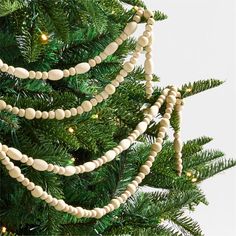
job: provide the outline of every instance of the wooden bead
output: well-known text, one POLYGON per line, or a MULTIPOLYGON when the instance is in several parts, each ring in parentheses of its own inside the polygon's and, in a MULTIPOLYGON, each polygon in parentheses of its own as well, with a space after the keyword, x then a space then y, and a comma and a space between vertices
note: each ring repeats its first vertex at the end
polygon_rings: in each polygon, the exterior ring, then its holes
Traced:
POLYGON ((175 139, 174 142, 174 148, 176 152, 181 152, 182 148, 182 143, 181 139, 175 139))
POLYGON ((70 76, 70 74, 69 70, 65 69, 63 71, 63 75, 65 78, 70 76))
POLYGON ((95 67, 96 65, 96 61, 94 59, 90 59, 88 62, 90 66, 91 67, 95 67))
POLYGON ((153 18, 149 18, 147 22, 148 24, 153 25, 155 24, 155 20, 153 18))
POLYGON ((6 153, 11 159, 16 160, 21 160, 22 158, 22 153, 18 150, 14 148, 10 147, 10 149, 9 147, 6 153))
POLYGON ((133 18, 134 21, 138 23, 141 21, 141 17, 137 15, 136 14, 133 18))
POLYGON ((127 189, 132 195, 135 193, 137 189, 134 184, 128 184, 127 189))
POLYGON ((66 176, 70 176, 74 175, 76 170, 74 166, 67 166, 65 167, 65 171, 64 175, 66 176))
POLYGON ((138 133, 142 134, 146 131, 147 127, 147 123, 145 122, 141 122, 137 125, 136 129, 140 132, 138 133))
POLYGON ((76 217, 80 218, 84 216, 84 209, 80 207, 76 207, 77 211, 76 217))
POLYGON ((28 178, 24 178, 23 182, 22 180, 22 185, 24 186, 28 186, 28 185, 30 182, 28 178))
POLYGON ((57 205, 58 201, 56 198, 53 198, 51 203, 49 204, 54 207, 55 206, 57 205))
POLYGON ((31 120, 35 118, 35 110, 32 108, 29 108, 25 109, 25 118, 29 120, 31 120))
POLYGON ((1 68, 2 73, 3 72, 7 72, 9 66, 8 66, 5 62, 1 68))
POLYGON ((60 175, 64 175, 65 173, 65 168, 64 167, 60 167, 58 173, 60 175))
POLYGON ((95 56, 94 60, 95 60, 97 64, 99 64, 103 61, 102 60, 100 56, 95 56))
POLYGON ((154 117, 156 117, 158 114, 159 110, 158 106, 154 105, 155 106, 151 106, 149 110, 149 114, 150 114, 154 117))
POLYGON ((137 27, 137 23, 133 21, 131 22, 129 22, 126 26, 124 30, 124 33, 128 34, 126 35, 131 35, 132 34, 136 31, 137 27))
MULTIPOLYGON (((77 112, 79 115, 83 114, 84 111, 82 107, 80 106, 77 107, 77 112)), ((94 104, 92 103, 91 101, 92 105, 94 104)), ((96 101, 97 101, 97 100, 96 99, 96 101)))
POLYGON ((12 112, 13 114, 17 115, 19 112, 19 108, 17 107, 13 107, 12 112))
POLYGON ((14 168, 14 164, 11 162, 10 162, 6 165, 5 166, 7 170, 10 170, 14 168))
POLYGON ((109 162, 113 160, 116 156, 116 155, 115 151, 111 150, 109 152, 108 150, 105 154, 106 158, 107 156, 108 162, 109 162))
POLYGON ((168 128, 170 124, 170 121, 168 119, 164 118, 162 118, 160 122, 160 125, 165 127, 168 128))
POLYGON ((60 211, 61 211, 65 208, 66 204, 63 200, 58 200, 57 205, 53 207, 57 210, 60 211))
POLYGON ((48 79, 48 72, 43 72, 42 75, 42 79, 44 80, 48 79))
POLYGON ((27 189, 31 191, 32 190, 35 188, 35 184, 33 182, 29 182, 28 186, 27 184, 27 189))
POLYGON ((140 176, 136 176, 135 179, 139 185, 142 181, 142 178, 140 176))
POLYGON ((40 186, 35 186, 35 187, 31 192, 32 196, 38 198, 42 195, 44 191, 43 190, 40 186))
POLYGON ((34 161, 33 158, 29 157, 26 163, 27 165, 31 166, 32 165, 34 161))
POLYGON ((48 163, 45 161, 41 159, 35 159, 32 165, 33 168, 39 171, 43 171, 47 170, 48 166, 48 163))
POLYGON ((75 108, 71 108, 70 111, 72 116, 76 116, 77 114, 77 109, 75 108))
POLYGON ((0 110, 4 110, 5 109, 7 104, 6 103, 5 101, 1 100, 0 101, 0 110))
POLYGON ((107 53, 108 57, 110 55, 114 54, 114 53, 118 48, 118 44, 115 42, 110 43, 107 47, 106 47, 104 51, 106 55, 107 53))
POLYGON ((133 64, 129 62, 125 62, 123 66, 124 70, 128 72, 129 73, 133 71, 134 69, 134 65, 133 64))
POLYGON ((131 143, 129 139, 124 139, 118 144, 124 149, 122 150, 126 150, 130 147, 131 143))
POLYGON ((64 75, 62 70, 56 69, 52 69, 54 70, 50 70, 48 73, 48 79, 54 81, 56 81, 62 79, 64 75))
POLYGON ((109 84, 105 87, 105 91, 110 95, 114 94, 116 90, 115 86, 111 84, 109 84))
POLYGON ((91 111, 93 106, 92 105, 90 101, 84 101, 81 105, 81 106, 85 112, 87 112, 91 111))
POLYGON ((20 168, 16 166, 14 168, 9 171, 9 175, 13 178, 18 178, 20 176, 21 172, 20 168))
POLYGON ((52 111, 52 110, 48 112, 49 119, 55 119, 56 115, 54 111, 52 111))
POLYGON ((148 175, 150 172, 150 167, 146 165, 142 165, 140 168, 140 172, 141 172, 146 175, 148 175))
POLYGON ((0 69, 1 69, 3 65, 3 62, 0 58, 0 69))
POLYGON ((40 199, 45 200, 46 200, 48 196, 47 192, 44 191, 42 195, 41 194, 40 199))
POLYGON ((28 156, 23 154, 22 157, 21 161, 22 163, 26 163, 28 160, 28 156))
MULTIPOLYGON (((122 69, 123 70, 119 70, 121 71, 119 72, 122 77, 123 75, 124 79, 128 74, 128 72, 126 70, 122 69)), ((128 63, 128 62, 127 61, 127 63, 128 63)))
POLYGON ((147 37, 143 36, 140 36, 138 39, 138 44, 143 47, 147 46, 149 41, 147 37))
POLYGON ((85 172, 89 172, 93 171, 96 167, 96 165, 92 162, 87 162, 82 165, 85 167, 85 172))
POLYGON ((17 78, 24 79, 25 79, 29 77, 29 73, 26 69, 18 67, 16 69, 15 67, 14 76, 16 76, 17 78))
POLYGON ((80 63, 75 66, 76 73, 79 74, 83 74, 89 71, 90 70, 90 66, 89 63, 83 62, 85 63, 80 63))
POLYGON ((35 79, 39 80, 40 79, 42 78, 42 72, 38 71, 37 70, 35 77, 35 79))
POLYGON ((145 59, 144 67, 145 73, 148 74, 153 74, 153 64, 152 60, 148 59, 146 61, 145 59))
POLYGON ((63 109, 57 109, 55 112, 55 116, 57 120, 63 120, 65 117, 65 113, 63 109))
POLYGON ((168 95, 166 99, 167 103, 173 103, 173 105, 176 101, 176 97, 172 95, 169 95, 169 97, 168 95))
POLYGON ((111 203, 114 207, 115 209, 119 208, 120 204, 120 203, 117 199, 113 199, 112 198, 111 203))
POLYGON ((103 209, 99 208, 95 208, 94 210, 96 211, 96 217, 94 218, 100 219, 104 214, 104 213, 103 209))
POLYGON ((36 119, 40 119, 42 116, 42 112, 38 110, 38 111, 35 112, 35 117, 36 119))
POLYGON ((50 171, 48 172, 53 171, 54 167, 54 165, 52 164, 48 164, 47 172, 48 171, 50 171))
POLYGON ((138 176, 143 179, 145 178, 145 174, 141 172, 140 173, 139 171, 138 176))
POLYGON ((34 79, 36 75, 36 72, 34 71, 29 71, 29 77, 30 79, 34 79))
POLYGON ((74 67, 70 67, 72 68, 69 68, 69 72, 71 76, 74 76, 76 73, 76 71, 74 67))
POLYGON ((43 111, 42 114, 42 119, 48 119, 49 115, 47 111, 43 111))
POLYGON ((51 203, 53 200, 53 198, 49 193, 47 197, 45 200, 47 203, 51 203))

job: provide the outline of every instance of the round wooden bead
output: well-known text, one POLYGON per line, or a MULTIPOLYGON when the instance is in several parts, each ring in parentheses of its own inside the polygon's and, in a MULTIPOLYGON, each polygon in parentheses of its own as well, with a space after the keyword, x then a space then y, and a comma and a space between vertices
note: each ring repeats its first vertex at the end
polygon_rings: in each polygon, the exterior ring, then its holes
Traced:
POLYGON ((9 175, 13 178, 18 178, 20 176, 21 172, 20 168, 16 166, 14 168, 9 171, 9 175))
POLYGON ((136 188, 134 184, 128 184, 127 189, 132 195, 135 193, 137 188, 136 188))
POLYGON ((65 171, 65 168, 64 167, 60 167, 59 170, 58 174, 63 175, 64 175, 65 171))
POLYGON ((160 125, 165 127, 169 127, 170 123, 170 121, 168 119, 164 118, 162 118, 160 122, 160 125))
POLYGON ((37 170, 39 171, 43 171, 47 170, 48 166, 48 163, 45 161, 41 159, 35 159, 33 164, 32 167, 37 170))
POLYGON ((174 148, 176 152, 181 152, 182 148, 182 143, 181 139, 175 139, 174 142, 174 148))
POLYGON ((51 203, 49 204, 52 206, 56 206, 58 202, 59 201, 55 198, 53 198, 51 203))
POLYGON ((34 71, 29 71, 29 77, 30 79, 34 79, 36 75, 36 72, 34 71))
POLYGON ((158 106, 154 105, 155 106, 151 106, 149 110, 149 114, 150 114, 154 117, 156 117, 158 114, 159 110, 158 106))
POLYGON ((142 178, 140 176, 136 176, 135 179, 139 185, 142 181, 142 178))
POLYGON ((109 162, 113 160, 116 156, 116 155, 115 151, 111 150, 110 150, 106 152, 105 155, 107 157, 108 161, 109 162))
POLYGON ((48 119, 49 115, 50 114, 46 111, 43 111, 42 114, 42 119, 48 119))
POLYGON ((56 115, 54 111, 53 112, 52 110, 48 112, 49 118, 50 119, 55 119, 56 115))
POLYGON ((129 62, 125 62, 123 66, 124 70, 128 72, 128 73, 133 71, 134 69, 134 65, 133 64, 129 62))
POLYGON ((38 110, 37 110, 35 114, 35 118, 38 119, 40 119, 42 116, 42 112, 38 110))
POLYGON ((3 62, 0 58, 0 70, 3 65, 3 62))
POLYGON ((33 182, 29 182, 28 186, 27 184, 27 189, 31 191, 32 190, 35 188, 35 184, 33 182))
POLYGON ((176 97, 172 95, 169 95, 169 97, 168 95, 166 99, 167 103, 175 103, 176 101, 176 97))
POLYGON ((84 63, 80 63, 75 66, 76 73, 79 74, 83 74, 89 71, 90 70, 90 66, 89 63, 85 62, 84 63))
POLYGON ((140 172, 145 173, 143 174, 148 175, 150 172, 150 167, 146 165, 142 165, 140 168, 140 172))
POLYGON ((70 75, 70 74, 69 70, 65 69, 63 71, 63 76, 65 77, 69 77, 70 75))
POLYGON ((28 178, 25 178, 22 182, 23 187, 24 186, 27 186, 30 182, 28 178))
POLYGON ((51 203, 53 200, 53 198, 49 193, 47 197, 45 200, 47 203, 51 203))
POLYGON ((0 101, 0 110, 4 110, 5 109, 7 104, 6 103, 5 101, 1 100, 0 101))
POLYGON ((74 67, 70 67, 72 68, 69 68, 69 72, 71 76, 74 76, 76 73, 76 71, 74 67))
POLYGON ((146 61, 145 59, 144 67, 145 73, 148 74, 153 74, 153 64, 152 60, 148 59, 146 61))
POLYGON ((43 72, 42 75, 42 79, 44 80, 48 79, 48 72, 43 72))
POLYGON ((10 170, 14 168, 14 164, 11 162, 10 162, 6 165, 5 166, 7 170, 10 170))
POLYGON ((21 160, 22 158, 22 153, 18 150, 14 148, 10 147, 11 148, 8 148, 7 152, 6 152, 9 157, 14 160, 21 160))
POLYGON ((92 162, 87 162, 82 165, 85 167, 85 172, 89 172, 93 171, 96 167, 96 165, 92 162))
POLYGON ((39 79, 38 80, 42 78, 42 72, 38 71, 37 70, 35 77, 35 79, 39 79))
POLYGON ((42 195, 39 197, 43 200, 46 200, 48 196, 47 192, 44 191, 42 195))
POLYGON ((85 112, 87 112, 91 111, 93 106, 92 105, 90 101, 84 101, 81 105, 81 106, 85 112))
POLYGON ((35 110, 32 108, 29 108, 25 109, 25 118, 29 120, 31 120, 35 118, 35 110))
POLYGON ((129 139, 124 139, 118 144, 124 149, 122 150, 126 150, 130 147, 131 143, 129 139))
POLYGON ((154 13, 150 10, 149 9, 145 9, 144 12, 144 17, 147 19, 151 18, 149 17, 154 17, 154 13))
POLYGON ((19 178, 18 176, 16 180, 19 182, 22 182, 25 178, 23 174, 20 174, 19 178))
POLYGON ((138 39, 138 44, 143 47, 147 46, 149 42, 148 38, 144 36, 140 36, 138 39))
POLYGON ((141 122, 137 125, 136 129, 140 132, 138 133, 142 134, 146 131, 147 127, 147 123, 145 122, 141 122))
POLYGON ((99 64, 103 61, 102 60, 100 56, 95 56, 94 59, 98 65, 99 64))
POLYGON ((145 178, 145 174, 141 172, 140 173, 139 171, 138 176, 143 179, 145 178))
POLYGON ((71 108, 70 111, 72 116, 76 116, 77 114, 77 109, 75 108, 71 108))
POLYGON ((90 66, 91 67, 95 67, 96 65, 96 61, 94 59, 90 59, 88 62, 90 66))
POLYGON ((105 87, 105 91, 110 95, 114 94, 116 90, 115 86, 111 84, 109 84, 105 87))
POLYGON ((34 161, 33 158, 29 157, 26 163, 27 165, 31 166, 32 165, 34 161))
POLYGON ((57 205, 53 207, 57 210, 60 211, 61 211, 65 208, 66 204, 63 200, 58 200, 57 205))
POLYGON ((115 209, 119 208, 120 204, 120 203, 117 199, 113 199, 112 198, 111 203, 114 207, 115 209))
POLYGON ((99 208, 95 208, 94 210, 96 211, 96 217, 94 217, 98 219, 101 218, 104 214, 104 213, 103 209, 99 208))
POLYGON ((8 66, 5 62, 1 68, 2 73, 3 72, 7 72, 9 66, 8 66))
POLYGON ((136 14, 133 18, 134 21, 138 23, 141 21, 141 17, 137 15, 136 14))
POLYGON ((12 112, 13 114, 17 115, 19 112, 19 108, 17 107, 13 107, 12 112))
POLYGON ((53 173, 57 174, 59 172, 60 168, 58 165, 54 165, 53 168, 53 173))
POLYGON ((126 26, 124 30, 124 33, 128 34, 126 35, 131 35, 132 34, 136 31, 137 27, 137 23, 133 21, 131 22, 129 22, 126 26))
POLYGON ((74 175, 76 170, 74 166, 67 166, 65 167, 65 171, 64 175, 66 176, 70 176, 74 175))
POLYGON ((80 207, 76 207, 77 211, 76 217, 77 216, 79 218, 83 217, 84 215, 84 209, 80 207))
POLYGON ((56 81, 62 79, 64 75, 62 70, 56 69, 52 69, 54 70, 50 70, 48 73, 48 79, 54 81, 56 81))
POLYGON ((110 43, 106 48, 105 47, 104 53, 108 55, 108 56, 114 54, 114 53, 118 48, 118 44, 115 42, 110 43))
POLYGON ((55 112, 55 116, 57 120, 63 120, 65 117, 65 113, 63 109, 57 109, 55 112))
POLYGON ((18 67, 16 69, 15 67, 14 76, 15 76, 21 79, 25 79, 29 77, 29 73, 26 69, 18 67))

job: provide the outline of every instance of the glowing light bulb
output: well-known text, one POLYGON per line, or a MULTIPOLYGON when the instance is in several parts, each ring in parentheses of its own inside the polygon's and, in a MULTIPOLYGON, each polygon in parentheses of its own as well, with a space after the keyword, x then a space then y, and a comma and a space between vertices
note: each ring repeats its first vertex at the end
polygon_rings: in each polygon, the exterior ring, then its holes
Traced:
POLYGON ((74 129, 71 127, 69 127, 68 130, 68 132, 73 133, 74 133, 74 129))

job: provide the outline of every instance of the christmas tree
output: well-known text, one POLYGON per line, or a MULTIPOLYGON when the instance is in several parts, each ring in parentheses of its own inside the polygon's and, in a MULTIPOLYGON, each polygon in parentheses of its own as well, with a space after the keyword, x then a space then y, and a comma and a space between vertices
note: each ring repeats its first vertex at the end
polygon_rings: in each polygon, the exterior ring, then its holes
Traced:
POLYGON ((167 16, 163 12, 156 11, 152 14, 140 0, 70 0, 63 1, 53 0, 2 0, 0 6, 0 128, 1 133, 0 222, 3 235, 165 235, 203 235, 199 225, 186 213, 201 203, 207 204, 206 197, 197 184, 236 164, 234 160, 226 160, 220 150, 207 150, 202 147, 213 139, 204 136, 186 142, 176 154, 176 143, 171 137, 173 132, 178 141, 180 118, 176 108, 170 120, 171 131, 169 137, 162 134, 164 119, 168 118, 167 110, 171 108, 170 103, 180 101, 177 105, 182 106, 182 99, 215 87, 221 85, 221 81, 212 79, 186 84, 177 90, 171 86, 166 89, 158 87, 158 76, 147 75, 148 65, 132 67, 143 43, 147 61, 151 58, 150 43, 145 41, 155 21, 165 20, 167 16), (148 23, 144 37, 137 40, 127 35, 134 24, 131 22, 148 23), (142 120, 147 121, 151 114, 156 113, 157 105, 161 106, 157 117, 151 121, 145 133, 138 135, 134 133, 135 127, 143 128, 142 120), (120 205, 119 201, 127 186, 133 194, 120 205), (140 169, 147 174, 138 187, 134 185, 143 175, 136 176, 140 169), (162 149, 151 164, 150 150, 162 149), (112 200, 109 213, 100 210, 112 200), (153 91, 150 81, 143 83, 148 78, 157 83, 153 91), (118 151, 117 157, 111 157, 110 149, 118 151), (14 165, 21 169, 20 173, 13 172, 14 165), (157 139, 164 140, 160 149, 157 143, 157 139), (134 51, 130 64, 125 62, 134 51), (22 174, 35 184, 28 184, 22 174), (68 206, 79 207, 75 213, 68 206), (124 148, 122 152, 116 147, 119 143, 124 148), (131 144, 127 136, 137 140, 131 144), (39 195, 41 189, 34 186, 41 186, 44 192, 39 195), (54 197, 50 201, 46 192, 54 197), (6 154, 14 160, 11 164, 6 154), (54 71, 55 67, 64 71, 62 75, 60 70, 54 71), (81 209, 96 209, 90 212, 81 209), (77 165, 80 168, 66 168, 77 165), (114 160, 108 162, 107 156, 114 160), (67 212, 64 203, 68 204, 67 212), (130 27, 125 26, 131 21, 130 27), (151 191, 145 186, 152 187, 151 191))

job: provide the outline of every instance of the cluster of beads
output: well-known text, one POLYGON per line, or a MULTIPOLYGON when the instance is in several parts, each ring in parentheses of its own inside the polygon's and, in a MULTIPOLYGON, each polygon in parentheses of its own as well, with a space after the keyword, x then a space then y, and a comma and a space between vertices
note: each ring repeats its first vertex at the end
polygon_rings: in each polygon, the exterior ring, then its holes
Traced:
MULTIPOLYGON (((145 177, 150 173, 152 165, 157 155, 162 149, 162 144, 168 128, 170 124, 171 115, 176 103, 177 90, 174 86, 169 89, 165 89, 156 102, 150 109, 144 120, 140 123, 127 139, 122 140, 118 146, 113 151, 113 156, 116 156, 116 151, 120 153, 119 146, 124 150, 128 148, 131 142, 135 140, 136 137, 144 132, 152 119, 158 115, 159 109, 166 99, 166 108, 164 116, 160 121, 160 126, 156 141, 152 144, 150 153, 145 163, 140 168, 138 174, 130 184, 128 184, 126 190, 119 196, 112 199, 109 204, 101 208, 95 208, 91 210, 85 209, 81 207, 74 207, 64 202, 64 200, 55 198, 42 189, 42 187, 33 183, 21 173, 21 169, 13 164, 10 159, 19 160, 33 166, 36 169, 40 171, 47 170, 49 165, 41 160, 29 158, 25 155, 22 155, 17 149, 9 148, 5 145, 0 144, 0 158, 1 162, 9 172, 10 176, 15 179, 28 189, 34 198, 39 198, 55 208, 56 210, 66 212, 79 218, 83 217, 90 218, 100 218, 120 207, 120 205, 125 203, 130 196, 134 195, 139 185, 145 177)), ((60 170, 60 166, 59 168, 58 173, 60 170)), ((95 165, 93 165, 94 170, 95 165)))
MULTIPOLYGON (((16 106, 12 107, 11 105, 6 103, 4 100, 0 100, 0 111, 5 110, 19 116, 19 117, 23 117, 29 120, 36 119, 54 119, 61 120, 75 116, 91 111, 93 107, 110 97, 124 80, 125 77, 134 70, 134 67, 137 62, 137 60, 144 47, 146 50, 146 59, 144 67, 145 71, 146 83, 146 92, 148 97, 150 97, 153 91, 151 82, 152 78, 152 69, 151 52, 151 48, 152 36, 151 38, 152 25, 154 24, 153 13, 148 10, 139 9, 134 17, 134 21, 130 22, 126 27, 124 31, 121 36, 117 38, 116 42, 111 43, 105 50, 101 56, 104 60, 108 55, 111 55, 112 49, 117 47, 112 47, 113 43, 120 44, 131 34, 132 34, 137 27, 137 22, 135 21, 140 21, 140 17, 144 14, 144 15, 148 20, 145 31, 144 31, 143 35, 139 37, 135 51, 129 61, 125 62, 122 68, 119 73, 113 81, 105 87, 103 91, 95 96, 91 100, 86 100, 79 106, 64 110, 65 109, 60 109, 45 111, 36 110, 30 107, 25 109, 16 106)), ((5 66, 0 59, 0 71, 5 66)), ((86 63, 80 63, 84 66, 86 63)), ((51 71, 57 71, 56 69, 51 71)), ((94 66, 97 64, 93 64, 94 66)))

